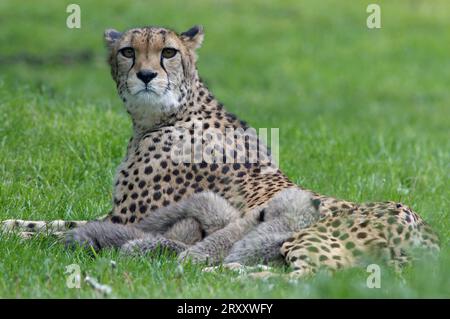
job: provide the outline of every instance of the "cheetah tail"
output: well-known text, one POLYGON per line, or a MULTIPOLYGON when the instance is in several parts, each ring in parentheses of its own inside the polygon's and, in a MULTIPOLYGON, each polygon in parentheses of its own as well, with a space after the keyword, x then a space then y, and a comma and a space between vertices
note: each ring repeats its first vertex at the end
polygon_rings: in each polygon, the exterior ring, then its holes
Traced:
MULTIPOLYGON (((89 221, 83 220, 74 221, 68 220, 37 221, 15 219, 10 219, 8 220, 0 221, 0 234, 18 234, 21 238, 28 239, 32 237, 37 234, 41 234, 50 236, 63 237, 65 233, 69 230, 74 228, 79 227, 87 223, 89 221)), ((109 215, 104 215, 94 220, 105 220, 109 215)))

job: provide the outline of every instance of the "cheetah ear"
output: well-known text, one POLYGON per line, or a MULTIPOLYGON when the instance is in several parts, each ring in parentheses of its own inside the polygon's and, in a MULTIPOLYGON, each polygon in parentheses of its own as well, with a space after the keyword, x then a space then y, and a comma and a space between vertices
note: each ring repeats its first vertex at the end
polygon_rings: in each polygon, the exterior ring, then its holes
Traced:
POLYGON ((200 47, 203 41, 204 37, 203 27, 200 25, 196 25, 186 31, 181 33, 180 36, 181 40, 184 42, 187 47, 194 50, 200 47))
POLYGON ((108 48, 112 48, 116 42, 122 35, 123 34, 114 29, 106 29, 104 33, 104 37, 108 48))

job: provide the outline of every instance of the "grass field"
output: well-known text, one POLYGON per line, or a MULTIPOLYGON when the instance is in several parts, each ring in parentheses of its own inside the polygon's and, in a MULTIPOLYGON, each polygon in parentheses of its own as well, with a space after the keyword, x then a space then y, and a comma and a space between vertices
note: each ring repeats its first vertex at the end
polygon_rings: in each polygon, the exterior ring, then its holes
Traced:
POLYGON ((233 112, 254 126, 280 129, 280 166, 293 181, 319 192, 353 201, 394 200, 410 205, 424 217, 441 236, 442 252, 438 260, 421 263, 406 269, 402 277, 383 267, 380 290, 366 288, 366 269, 353 269, 331 276, 324 274, 296 283, 275 279, 267 281, 238 280, 235 274, 225 271, 215 274, 204 274, 198 266, 179 267, 174 258, 126 259, 109 250, 94 258, 80 251, 67 252, 61 244, 45 238, 24 242, 12 237, 0 237, 0 298, 37 298, 97 297, 97 293, 84 283, 79 290, 66 288, 65 266, 76 263, 87 273, 113 288, 111 297, 166 298, 198 298, 401 297, 450 297, 449 205, 450 201, 450 7, 449 1, 376 1, 382 7, 382 29, 370 31, 366 26, 366 5, 374 1, 188 1, 80 1, 82 29, 67 29, 65 1, 24 1, 2 0, 0 6, 0 220, 11 218, 34 219, 92 219, 109 211, 114 170, 122 159, 131 130, 131 123, 118 98, 105 61, 102 33, 106 27, 124 28, 143 25, 164 25, 182 31, 197 23, 204 24, 206 35, 204 45, 200 52, 199 71, 217 97, 233 112), (110 267, 111 259, 117 262, 117 268, 110 267))

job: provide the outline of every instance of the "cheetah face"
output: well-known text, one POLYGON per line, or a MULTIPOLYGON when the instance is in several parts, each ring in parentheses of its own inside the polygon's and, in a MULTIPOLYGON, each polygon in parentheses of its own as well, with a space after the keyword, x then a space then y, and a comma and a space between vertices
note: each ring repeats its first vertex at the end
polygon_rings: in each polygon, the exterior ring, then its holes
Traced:
POLYGON ((179 35, 173 31, 163 28, 155 27, 135 28, 122 33, 112 29, 105 30, 105 38, 109 51, 109 61, 113 78, 116 82, 119 93, 134 121, 143 126, 151 126, 166 116, 176 113, 183 103, 194 80, 197 76, 195 65, 195 49, 199 47, 203 39, 203 32, 201 26, 196 26, 179 35))

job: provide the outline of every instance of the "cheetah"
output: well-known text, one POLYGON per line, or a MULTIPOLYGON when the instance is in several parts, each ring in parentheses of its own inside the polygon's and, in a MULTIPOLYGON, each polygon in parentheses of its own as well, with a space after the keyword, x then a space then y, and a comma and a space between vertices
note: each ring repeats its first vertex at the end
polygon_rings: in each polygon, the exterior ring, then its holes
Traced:
POLYGON ((226 110, 200 78, 197 69, 197 50, 203 42, 204 32, 202 26, 195 26, 183 33, 160 27, 150 26, 120 32, 110 28, 104 32, 112 78, 133 124, 133 135, 129 141, 125 157, 116 172, 113 194, 112 209, 108 215, 94 222, 78 221, 37 222, 10 220, 2 223, 4 230, 19 229, 27 236, 37 230, 61 234, 69 247, 75 245, 89 245, 99 249, 116 246, 126 253, 151 251, 157 247, 163 246, 176 252, 181 260, 213 263, 251 263, 257 260, 269 261, 279 259, 291 267, 294 275, 305 276, 316 272, 321 266, 334 270, 358 265, 367 256, 384 256, 390 262, 400 265, 408 261, 409 248, 422 247, 434 251, 439 250, 439 240, 429 226, 412 210, 400 203, 379 203, 357 204, 321 195, 294 184, 277 166, 268 149, 248 124, 226 110), (198 207, 189 213, 186 207, 200 202, 211 209, 207 218, 200 218, 205 211, 198 207))
POLYGON ((122 253, 133 255, 142 255, 150 252, 154 253, 160 249, 168 250, 179 254, 179 259, 183 260, 187 258, 196 262, 219 263, 223 260, 243 264, 262 262, 281 262, 280 248, 284 241, 297 231, 319 220, 318 201, 313 201, 310 193, 299 189, 291 188, 282 191, 269 200, 263 209, 259 208, 253 210, 240 217, 241 213, 224 199, 213 192, 204 192, 192 195, 179 203, 160 208, 143 218, 141 222, 126 226, 109 222, 93 222, 68 233, 66 241, 68 246, 79 245, 96 250, 113 247, 120 248, 122 253))

